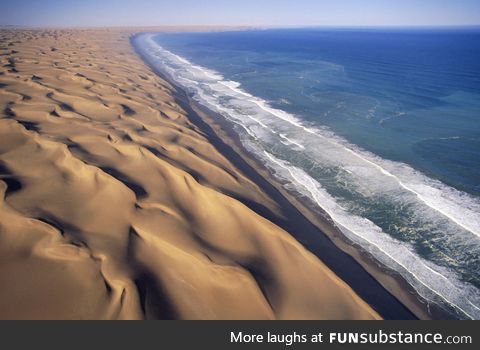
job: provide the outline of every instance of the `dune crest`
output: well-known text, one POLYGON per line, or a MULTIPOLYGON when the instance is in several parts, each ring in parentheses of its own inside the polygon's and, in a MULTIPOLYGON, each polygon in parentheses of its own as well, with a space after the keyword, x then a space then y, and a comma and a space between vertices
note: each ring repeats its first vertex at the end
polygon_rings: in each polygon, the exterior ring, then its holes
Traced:
POLYGON ((327 267, 286 232, 244 205, 239 198, 258 204, 281 217, 281 210, 275 202, 211 145, 201 130, 189 120, 188 113, 179 106, 172 95, 173 87, 153 73, 132 50, 128 30, 0 30, 0 67, 0 319, 379 319, 378 315, 327 267))

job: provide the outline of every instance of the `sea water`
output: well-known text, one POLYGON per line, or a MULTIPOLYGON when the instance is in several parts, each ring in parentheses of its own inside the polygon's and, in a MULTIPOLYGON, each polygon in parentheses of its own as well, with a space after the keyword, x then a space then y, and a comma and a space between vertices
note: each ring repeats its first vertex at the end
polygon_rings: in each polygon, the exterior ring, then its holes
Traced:
POLYGON ((476 28, 424 29, 310 29, 279 29, 208 33, 145 34, 138 39, 141 47, 150 62, 187 91, 196 101, 214 111, 232 125, 244 146, 271 170, 291 192, 326 211, 349 240, 371 254, 374 258, 402 275, 428 303, 439 305, 454 317, 480 319, 480 30, 476 28))

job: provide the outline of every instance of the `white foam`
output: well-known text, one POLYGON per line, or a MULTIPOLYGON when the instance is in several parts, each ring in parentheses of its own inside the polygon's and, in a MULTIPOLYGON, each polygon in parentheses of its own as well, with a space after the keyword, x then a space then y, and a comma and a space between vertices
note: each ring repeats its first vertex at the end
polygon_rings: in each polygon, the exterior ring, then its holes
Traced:
MULTIPOLYGON (((272 168, 282 179, 292 181, 301 186, 295 189, 301 193, 307 192, 312 199, 331 217, 347 236, 357 243, 366 243, 371 249, 375 248, 377 258, 382 257, 381 261, 392 268, 392 262, 397 269, 401 268, 405 277, 405 272, 410 276, 408 280, 413 281, 412 285, 416 288, 417 292, 428 300, 431 299, 431 294, 437 296, 466 316, 473 319, 480 317, 480 313, 474 313, 469 310, 471 306, 480 311, 477 306, 468 298, 480 301, 477 290, 459 281, 457 277, 446 271, 441 273, 442 268, 437 266, 430 267, 431 264, 413 252, 410 247, 384 234, 382 230, 370 220, 350 214, 343 208, 325 191, 321 185, 302 170, 282 161, 265 151, 264 155, 268 158, 269 162, 275 164, 272 168), (467 290, 470 295, 465 297, 467 290), (418 288, 419 283, 424 288, 418 288)), ((364 248, 365 244, 361 244, 364 248)))

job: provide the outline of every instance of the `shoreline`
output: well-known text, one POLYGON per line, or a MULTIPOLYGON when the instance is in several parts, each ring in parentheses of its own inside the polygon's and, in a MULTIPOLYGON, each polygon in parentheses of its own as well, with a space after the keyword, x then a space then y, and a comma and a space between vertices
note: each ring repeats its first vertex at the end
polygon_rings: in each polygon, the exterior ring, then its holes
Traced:
MULTIPOLYGON (((9 30, 0 32, 6 44, 2 49, 0 133, 5 141, 0 148, 0 227, 2 242, 0 255, 6 262, 0 269, 0 278, 5 284, 0 290, 0 319, 233 319, 402 319, 429 318, 426 308, 402 282, 345 239, 327 215, 294 192, 290 193, 260 161, 245 148, 229 123, 201 105, 142 58, 132 41, 143 28, 107 29, 99 30, 9 30)), ((148 52, 141 49, 154 67, 162 69, 148 52)))
POLYGON ((429 319, 434 318, 447 319, 452 317, 437 305, 427 305, 409 284, 397 273, 391 269, 382 265, 359 247, 353 245, 338 229, 328 215, 312 205, 290 193, 283 187, 281 182, 274 177, 267 168, 245 149, 230 125, 214 112, 192 100, 179 85, 153 66, 137 47, 134 39, 145 32, 135 32, 130 38, 130 42, 135 51, 152 70, 176 89, 171 92, 179 105, 186 110, 191 121, 203 131, 211 144, 270 196, 281 208, 287 220, 283 220, 268 210, 251 202, 236 198, 248 207, 287 231, 307 249, 323 262, 383 317, 387 319, 429 319))
POLYGON ((0 319, 117 319, 254 320, 258 319, 305 320, 376 320, 382 317, 325 264, 275 222, 291 228, 298 226, 299 213, 284 200, 269 183, 223 142, 200 117, 202 113, 180 91, 154 73, 134 51, 129 40, 135 30, 72 30, 0 31, 3 41, 0 75, 0 135, 6 141, 0 144, 0 230, 2 242, 0 255, 5 262, 0 269, 0 319))

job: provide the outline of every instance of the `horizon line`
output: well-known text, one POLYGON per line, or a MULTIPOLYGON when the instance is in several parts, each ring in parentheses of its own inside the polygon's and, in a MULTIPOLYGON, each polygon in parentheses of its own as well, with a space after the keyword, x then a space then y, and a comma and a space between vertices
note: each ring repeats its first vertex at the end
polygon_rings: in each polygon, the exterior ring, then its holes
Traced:
POLYGON ((17 28, 44 29, 56 28, 60 29, 89 28, 95 29, 106 28, 171 28, 180 27, 184 28, 193 27, 218 28, 252 28, 259 29, 264 28, 271 29, 318 28, 337 28, 341 29, 346 28, 358 29, 379 28, 397 28, 401 29, 412 28, 465 28, 480 27, 480 23, 476 24, 414 24, 416 25, 408 24, 400 24, 390 25, 386 24, 372 25, 360 25, 338 24, 332 25, 328 24, 307 24, 303 25, 295 24, 283 24, 279 25, 261 24, 169 24, 147 25, 63 25, 31 25, 9 24, 0 24, 0 28, 17 28))

